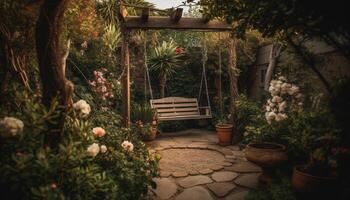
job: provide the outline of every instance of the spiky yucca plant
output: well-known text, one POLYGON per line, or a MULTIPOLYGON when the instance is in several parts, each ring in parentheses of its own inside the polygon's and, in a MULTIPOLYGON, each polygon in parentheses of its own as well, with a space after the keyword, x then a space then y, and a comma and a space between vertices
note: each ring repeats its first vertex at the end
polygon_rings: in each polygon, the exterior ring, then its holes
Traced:
POLYGON ((156 46, 149 61, 151 70, 158 72, 159 76, 159 85, 161 97, 163 98, 165 93, 165 88, 167 80, 168 79, 174 74, 176 73, 176 68, 180 68, 182 54, 176 52, 176 45, 173 41, 167 42, 163 41, 163 42, 160 46, 156 46))

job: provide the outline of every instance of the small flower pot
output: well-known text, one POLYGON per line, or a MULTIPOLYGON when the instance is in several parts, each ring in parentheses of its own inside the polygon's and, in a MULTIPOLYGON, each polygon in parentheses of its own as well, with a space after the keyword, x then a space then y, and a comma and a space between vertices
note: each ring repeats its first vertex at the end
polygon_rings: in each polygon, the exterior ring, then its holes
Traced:
POLYGON ((273 181, 273 177, 274 171, 276 168, 282 164, 287 161, 288 157, 286 151, 286 147, 283 145, 275 143, 259 142, 257 143, 251 143, 246 146, 245 151, 245 156, 247 160, 252 162, 256 164, 262 168, 263 169, 263 173, 259 176, 259 181, 262 183, 269 184, 273 181))
POLYGON ((335 191, 335 188, 337 184, 337 180, 335 176, 320 176, 312 175, 302 170, 304 168, 303 164, 298 166, 294 167, 292 179, 292 185, 294 189, 300 196, 307 197, 311 197, 322 196, 324 197, 328 195, 332 196, 332 194, 331 193, 335 191))
POLYGON ((146 141, 152 141, 156 138, 157 132, 157 126, 153 126, 153 124, 150 129, 151 129, 150 132, 150 134, 146 136, 144 136, 143 140, 146 141))
POLYGON ((232 139, 232 135, 233 125, 231 124, 227 124, 221 123, 216 125, 216 130, 219 141, 219 144, 223 146, 227 146, 231 144, 232 139))

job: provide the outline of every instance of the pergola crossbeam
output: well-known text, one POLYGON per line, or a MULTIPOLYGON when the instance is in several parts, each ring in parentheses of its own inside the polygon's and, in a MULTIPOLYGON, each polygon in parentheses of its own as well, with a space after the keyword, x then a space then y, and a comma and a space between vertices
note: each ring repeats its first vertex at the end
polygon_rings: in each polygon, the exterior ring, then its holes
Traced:
POLYGON ((142 21, 142 17, 138 16, 128 16, 124 18, 125 20, 125 27, 128 29, 179 29, 198 30, 202 30, 225 31, 232 31, 233 27, 228 23, 216 20, 207 21, 206 19, 198 18, 179 18, 177 23, 174 23, 174 18, 165 17, 161 16, 150 16, 147 21, 142 21))

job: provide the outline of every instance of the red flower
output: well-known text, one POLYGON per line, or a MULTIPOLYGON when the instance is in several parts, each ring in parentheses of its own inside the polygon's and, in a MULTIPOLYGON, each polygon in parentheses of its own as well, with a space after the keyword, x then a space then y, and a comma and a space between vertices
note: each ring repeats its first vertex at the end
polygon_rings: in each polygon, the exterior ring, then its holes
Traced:
POLYGON ((183 48, 179 47, 178 46, 175 50, 175 52, 177 55, 182 53, 184 50, 183 48))

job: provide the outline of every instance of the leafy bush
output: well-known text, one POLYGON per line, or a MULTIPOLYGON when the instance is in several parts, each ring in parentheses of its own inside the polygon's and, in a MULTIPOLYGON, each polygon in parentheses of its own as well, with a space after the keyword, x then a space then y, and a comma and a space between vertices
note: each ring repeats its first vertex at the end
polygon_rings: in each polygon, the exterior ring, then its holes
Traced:
POLYGON ((148 104, 139 105, 141 104, 136 104, 133 106, 132 113, 132 121, 134 122, 138 121, 142 121, 144 123, 151 123, 155 118, 155 110, 151 108, 152 107, 148 104))
MULTIPOLYGON (((63 140, 57 149, 52 149, 45 145, 45 138, 48 133, 45 121, 55 116, 55 103, 49 111, 41 105, 38 98, 28 94, 16 95, 16 100, 11 111, 7 112, 1 109, 1 116, 14 116, 24 122, 23 132, 18 131, 16 135, 6 138, 2 137, 0 141, 0 149, 1 153, 0 162, 0 191, 2 195, 12 199, 140 199, 147 193, 149 185, 154 185, 151 178, 157 175, 157 163, 159 159, 156 155, 150 155, 144 143, 142 143, 139 136, 128 129, 118 128, 118 116, 109 112, 102 114, 97 112, 85 118, 79 118, 76 112, 70 112, 67 116, 67 120, 63 135, 63 140), (98 128, 99 134, 92 128, 97 125, 104 128, 98 128)), ((0 133, 3 137, 6 130, 3 125, 0 133)))
POLYGON ((263 124, 265 120, 261 109, 258 105, 258 104, 250 100, 244 95, 239 95, 235 102, 236 111, 236 119, 237 129, 239 133, 243 133, 246 131, 246 127, 255 126, 259 126, 259 124, 263 124))
POLYGON ((281 176, 281 179, 274 183, 268 187, 260 187, 256 190, 251 190, 247 197, 246 196, 246 200, 297 200, 296 194, 295 194, 291 185, 290 177, 281 176))

